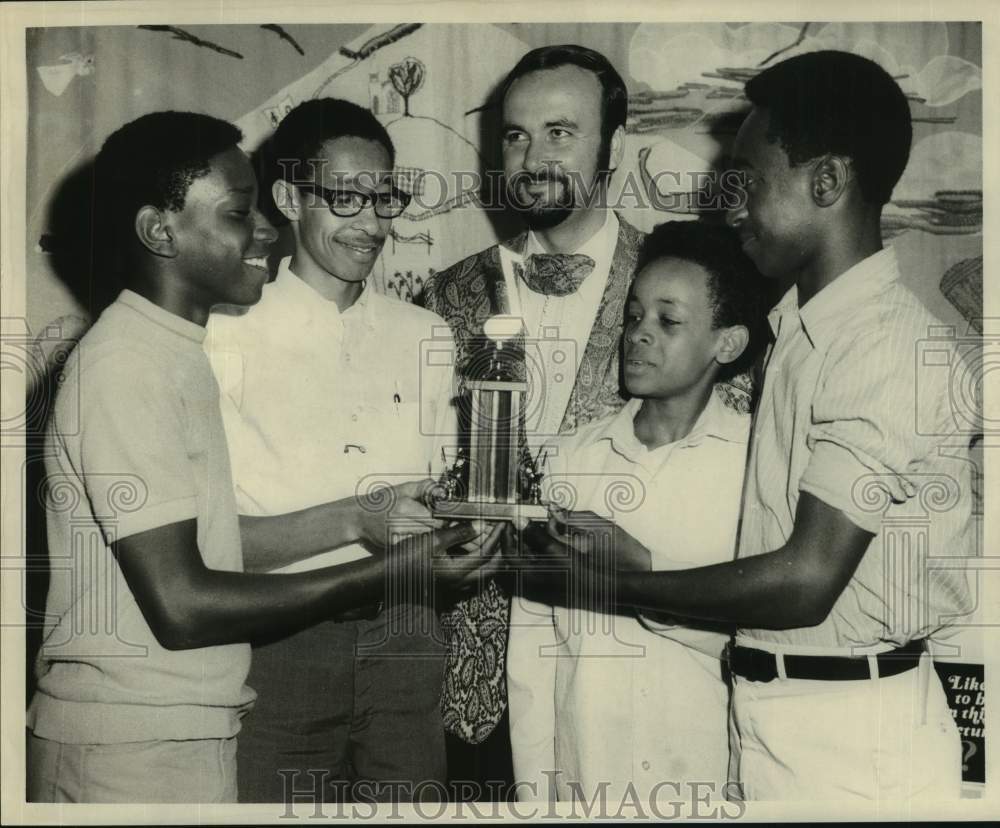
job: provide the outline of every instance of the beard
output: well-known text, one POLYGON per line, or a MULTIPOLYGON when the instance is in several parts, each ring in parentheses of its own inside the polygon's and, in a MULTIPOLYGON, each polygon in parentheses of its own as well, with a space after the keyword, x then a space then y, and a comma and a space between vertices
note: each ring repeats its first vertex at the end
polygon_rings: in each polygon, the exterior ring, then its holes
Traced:
POLYGON ((511 180, 509 186, 509 203, 521 216, 529 228, 541 230, 555 227, 567 219, 578 208, 575 189, 572 180, 560 170, 542 170, 535 174, 520 173, 511 180), (543 184, 547 191, 536 196, 525 191, 528 185, 537 186, 543 184))
POLYGON ((576 210, 591 206, 596 198, 600 199, 605 190, 606 183, 612 172, 608 167, 610 160, 610 144, 602 146, 598 156, 599 168, 596 180, 584 181, 577 175, 567 174, 557 166, 541 169, 534 173, 520 170, 508 179, 508 204, 516 210, 530 230, 545 230, 555 227, 567 220, 576 210), (526 192, 526 187, 544 185, 546 190, 537 196, 526 192))
POLYGON ((573 208, 553 206, 545 206, 541 207, 534 207, 522 213, 522 217, 529 229, 534 230, 546 230, 556 227, 568 219, 574 212, 573 208))

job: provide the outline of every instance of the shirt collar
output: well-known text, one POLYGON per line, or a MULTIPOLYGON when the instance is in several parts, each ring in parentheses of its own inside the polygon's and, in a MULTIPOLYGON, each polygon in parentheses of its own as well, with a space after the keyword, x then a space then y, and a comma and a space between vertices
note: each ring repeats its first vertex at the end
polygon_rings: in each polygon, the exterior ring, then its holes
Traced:
POLYGON ((280 260, 275 280, 270 287, 272 293, 285 302, 291 302, 300 306, 308 315, 321 314, 343 325, 345 317, 350 318, 358 314, 370 327, 374 321, 374 302, 372 298, 374 294, 370 279, 365 280, 364 286, 360 295, 353 305, 342 313, 336 302, 326 299, 290 269, 291 255, 280 260))
MULTIPOLYGON (((612 210, 605 210, 604 220, 601 226, 573 253, 588 255, 594 258, 595 254, 599 255, 607 238, 607 233, 613 223, 617 236, 617 218, 612 210)), ((534 231, 529 231, 524 248, 525 255, 546 252, 534 231)))
POLYGON ((798 313, 798 295, 796 286, 792 285, 768 314, 768 320, 774 335, 777 336, 781 318, 788 315, 798 313))
POLYGON ((793 312, 797 313, 803 329, 814 348, 823 346, 842 328, 843 324, 873 297, 880 293, 892 282, 898 279, 898 265, 894 249, 890 246, 881 250, 857 263, 824 287, 799 308, 797 287, 793 286, 785 295, 768 317, 776 334, 778 317, 793 312))
POLYGON ((700 444, 708 437, 736 443, 746 443, 748 439, 749 423, 748 416, 732 409, 725 404, 715 389, 688 435, 672 444, 665 445, 651 451, 636 438, 634 420, 644 402, 637 398, 630 399, 618 413, 592 434, 588 442, 593 445, 603 440, 609 441, 613 450, 632 463, 641 463, 655 456, 660 450, 669 447, 692 447, 700 444))
POLYGON ((159 306, 132 290, 126 289, 119 294, 117 301, 164 329, 200 345, 204 341, 206 334, 206 328, 179 316, 159 306))

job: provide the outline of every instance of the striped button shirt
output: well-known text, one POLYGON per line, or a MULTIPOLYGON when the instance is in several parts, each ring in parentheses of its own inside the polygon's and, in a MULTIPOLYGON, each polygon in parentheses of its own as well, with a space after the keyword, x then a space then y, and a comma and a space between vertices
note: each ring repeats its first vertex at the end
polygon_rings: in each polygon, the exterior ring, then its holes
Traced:
POLYGON ((778 645, 821 649, 863 647, 883 649, 936 633, 971 610, 971 597, 963 560, 977 554, 972 506, 968 402, 955 393, 956 377, 962 374, 961 356, 953 337, 942 336, 942 326, 899 279, 895 252, 889 247, 858 263, 800 307, 794 286, 768 316, 776 338, 768 357, 764 385, 754 427, 738 556, 747 557, 775 550, 789 541, 800 492, 807 492, 844 513, 856 525, 875 534, 858 568, 825 620, 815 627, 786 630, 744 629, 741 636, 778 645))

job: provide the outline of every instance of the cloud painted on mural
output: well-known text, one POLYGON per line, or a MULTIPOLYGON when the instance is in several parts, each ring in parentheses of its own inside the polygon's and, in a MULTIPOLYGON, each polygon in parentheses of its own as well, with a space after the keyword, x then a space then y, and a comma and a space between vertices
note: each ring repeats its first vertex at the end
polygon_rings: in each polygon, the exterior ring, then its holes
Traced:
POLYGON ((726 86, 740 86, 737 79, 718 78, 721 69, 739 69, 752 75, 776 52, 781 53, 768 63, 806 52, 829 49, 850 51, 876 61, 899 80, 903 90, 932 108, 947 105, 982 86, 981 68, 966 60, 949 55, 947 24, 851 23, 809 24, 801 40, 802 28, 776 23, 724 24, 683 24, 643 23, 634 31, 629 52, 629 70, 632 76, 657 90, 670 90, 709 79, 726 86))
POLYGON ((939 56, 934 58, 913 78, 915 91, 930 106, 942 106, 955 102, 968 93, 982 88, 982 72, 981 68, 963 59, 952 56, 939 56))
POLYGON ((982 143, 981 137, 962 132, 950 131, 935 134, 922 139, 913 147, 907 169, 893 193, 893 198, 882 214, 882 234, 890 238, 906 230, 917 230, 941 236, 981 235, 983 226, 982 143))
POLYGON ((782 24, 770 23, 739 25, 702 23, 696 24, 641 23, 633 34, 629 50, 629 72, 631 76, 657 90, 670 90, 691 82, 705 81, 705 73, 714 73, 720 67, 754 67, 776 50, 794 41, 799 28, 782 24))
POLYGON ((47 91, 56 96, 61 96, 75 77, 91 75, 95 70, 95 60, 93 54, 85 55, 75 52, 60 56, 58 64, 37 67, 37 71, 47 91))
POLYGON ((982 140, 979 136, 968 133, 955 131, 945 131, 930 135, 920 140, 912 147, 907 168, 893 193, 893 201, 924 198, 939 190, 982 190, 982 140))

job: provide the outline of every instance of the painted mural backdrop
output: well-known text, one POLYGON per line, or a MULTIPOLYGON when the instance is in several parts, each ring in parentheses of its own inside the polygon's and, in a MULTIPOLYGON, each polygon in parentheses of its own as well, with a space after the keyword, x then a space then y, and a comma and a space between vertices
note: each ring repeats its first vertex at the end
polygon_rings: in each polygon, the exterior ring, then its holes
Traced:
POLYGON ((522 53, 541 43, 580 42, 607 53, 626 79, 630 92, 626 160, 613 181, 612 196, 629 219, 645 230, 662 220, 693 215, 703 178, 725 151, 744 108, 743 83, 763 68, 798 52, 826 48, 848 49, 876 60, 896 77, 909 98, 915 125, 911 162, 883 219, 885 235, 897 244, 906 276, 931 308, 948 321, 966 318, 979 325, 982 263, 982 154, 980 41, 978 25, 941 23, 857 24, 706 23, 440 25, 272 25, 255 26, 148 26, 32 30, 28 44, 30 90, 28 229, 29 321, 36 330, 65 313, 87 316, 78 294, 64 289, 50 259, 61 242, 50 226, 52 203, 62 179, 94 155, 104 137, 119 124, 145 112, 167 107, 203 110, 235 121, 244 131, 246 149, 254 149, 296 103, 318 96, 339 96, 369 107, 386 126, 397 147, 401 180, 415 195, 414 201, 396 223, 373 277, 379 289, 407 299, 419 293, 429 274, 489 244, 511 224, 491 208, 489 170, 496 168, 495 139, 483 101, 522 53))

